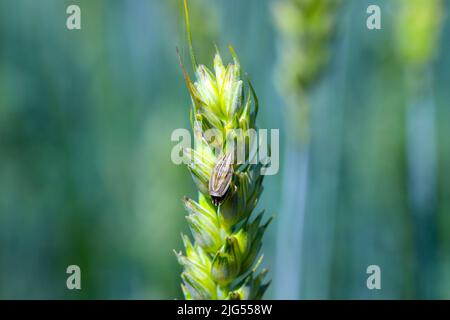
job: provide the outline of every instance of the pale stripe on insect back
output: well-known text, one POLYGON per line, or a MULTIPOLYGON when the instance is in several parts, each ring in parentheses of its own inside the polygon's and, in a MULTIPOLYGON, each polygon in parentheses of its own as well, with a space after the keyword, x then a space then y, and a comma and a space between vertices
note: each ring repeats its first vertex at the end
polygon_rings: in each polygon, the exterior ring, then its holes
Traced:
POLYGON ((233 172, 232 162, 233 158, 232 153, 227 153, 220 158, 217 162, 212 172, 209 184, 209 192, 212 197, 223 198, 230 186, 233 172))

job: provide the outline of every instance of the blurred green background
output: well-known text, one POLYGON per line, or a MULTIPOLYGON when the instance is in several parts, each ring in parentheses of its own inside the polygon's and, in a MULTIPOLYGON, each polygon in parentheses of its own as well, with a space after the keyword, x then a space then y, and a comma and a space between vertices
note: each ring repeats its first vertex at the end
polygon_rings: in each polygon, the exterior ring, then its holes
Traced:
MULTIPOLYGON (((211 66, 215 43, 225 55, 227 43, 232 43, 260 99, 259 128, 279 128, 281 136, 280 174, 265 178, 265 190, 259 205, 275 218, 264 239, 265 266, 269 267, 273 282, 265 298, 310 299, 450 298, 450 60, 445 52, 450 52, 450 1, 403 0, 343 0, 333 9, 314 5, 303 15, 309 0, 189 0, 194 42, 198 61, 211 66), (366 267, 373 264, 381 267, 382 290, 366 289, 366 267), (368 5, 377 3, 382 11, 382 30, 367 30, 368 5), (301 73, 314 63, 319 65, 312 78, 301 73), (291 3, 293 7, 283 11, 281 3, 291 3)), ((188 232, 181 200, 183 195, 195 196, 195 189, 187 169, 170 162, 172 130, 189 127, 189 98, 174 50, 178 46, 185 62, 189 61, 181 0, 0 0, 0 299, 170 299, 182 297, 179 285, 180 268, 172 251, 182 249, 180 232, 188 232), (82 30, 66 29, 66 8, 73 3, 81 7, 82 30), (81 291, 66 289, 66 266, 74 264, 81 266, 81 291)))

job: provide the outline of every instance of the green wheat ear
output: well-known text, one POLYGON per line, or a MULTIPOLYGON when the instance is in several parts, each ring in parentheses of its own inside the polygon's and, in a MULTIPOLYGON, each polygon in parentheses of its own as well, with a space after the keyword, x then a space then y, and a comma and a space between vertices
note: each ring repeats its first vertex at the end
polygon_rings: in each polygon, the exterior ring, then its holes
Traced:
POLYGON ((192 45, 187 0, 184 0, 184 4, 189 50, 196 79, 193 83, 179 59, 182 70, 192 100, 191 121, 195 144, 193 149, 189 148, 183 151, 188 164, 188 168, 199 191, 198 201, 184 197, 183 202, 188 214, 186 218, 193 237, 192 242, 187 235, 182 235, 186 254, 176 253, 179 263, 184 267, 181 286, 186 299, 261 299, 270 282, 263 281, 268 270, 256 271, 263 257, 258 257, 264 232, 270 222, 262 223, 263 211, 253 219, 251 215, 261 195, 263 178, 260 164, 251 164, 250 160, 243 164, 229 165, 227 155, 235 151, 229 141, 240 142, 244 141, 247 151, 257 147, 257 142, 245 137, 248 130, 255 129, 255 123, 258 107, 257 97, 249 81, 245 91, 238 59, 232 47, 229 48, 233 62, 225 66, 217 49, 213 62, 213 72, 201 64, 197 64, 192 45), (210 129, 217 130, 223 138, 208 142, 205 132, 210 129), (209 191, 217 185, 217 190, 223 197, 212 198, 209 191), (241 129, 241 135, 232 129, 241 129))
POLYGON ((309 117, 310 113, 306 92, 315 85, 325 69, 330 57, 330 46, 336 31, 336 16, 344 1, 340 0, 279 0, 273 3, 272 11, 275 25, 279 38, 279 57, 276 68, 275 77, 275 85, 286 103, 288 115, 288 124, 292 132, 289 137, 306 144, 309 139, 309 117))

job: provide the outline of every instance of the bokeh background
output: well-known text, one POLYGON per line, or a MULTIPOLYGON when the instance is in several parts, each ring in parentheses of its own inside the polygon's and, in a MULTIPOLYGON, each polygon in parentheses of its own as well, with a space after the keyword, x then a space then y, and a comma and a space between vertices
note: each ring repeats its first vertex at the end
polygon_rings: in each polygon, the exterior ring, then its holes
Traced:
MULTIPOLYGON (((259 205, 275 218, 264 239, 264 265, 271 269, 272 284, 265 298, 310 299, 371 299, 450 298, 450 58, 450 0, 344 0, 340 1, 280 0, 189 0, 197 60, 211 66, 215 43, 225 53, 228 42, 234 47, 257 92, 261 105, 258 122, 260 128, 279 128, 281 136, 281 166, 279 174, 265 178, 265 190, 259 205), (377 3, 382 11, 382 30, 367 30, 368 5, 377 3), (381 267, 381 290, 366 289, 366 267, 373 264, 381 267)), ((189 127, 189 99, 174 49, 179 46, 183 60, 189 61, 181 0, 1 0, 0 5, 0 299, 181 299, 178 264, 172 250, 182 248, 180 232, 188 232, 181 200, 183 195, 195 196, 195 189, 187 169, 170 162, 172 130, 189 127), (68 31, 66 8, 73 3, 81 7, 82 30, 68 31), (67 265, 80 265, 82 290, 66 290, 67 265)))

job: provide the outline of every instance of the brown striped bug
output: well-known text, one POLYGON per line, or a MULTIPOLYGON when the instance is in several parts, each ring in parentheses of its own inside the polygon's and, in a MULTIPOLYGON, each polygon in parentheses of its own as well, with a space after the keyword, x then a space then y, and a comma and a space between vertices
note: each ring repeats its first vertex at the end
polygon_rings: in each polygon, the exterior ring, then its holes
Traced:
POLYGON ((218 160, 213 169, 209 183, 209 193, 211 197, 213 204, 216 206, 220 205, 226 198, 227 192, 230 186, 233 174, 233 152, 228 152, 230 153, 225 154, 218 160))

